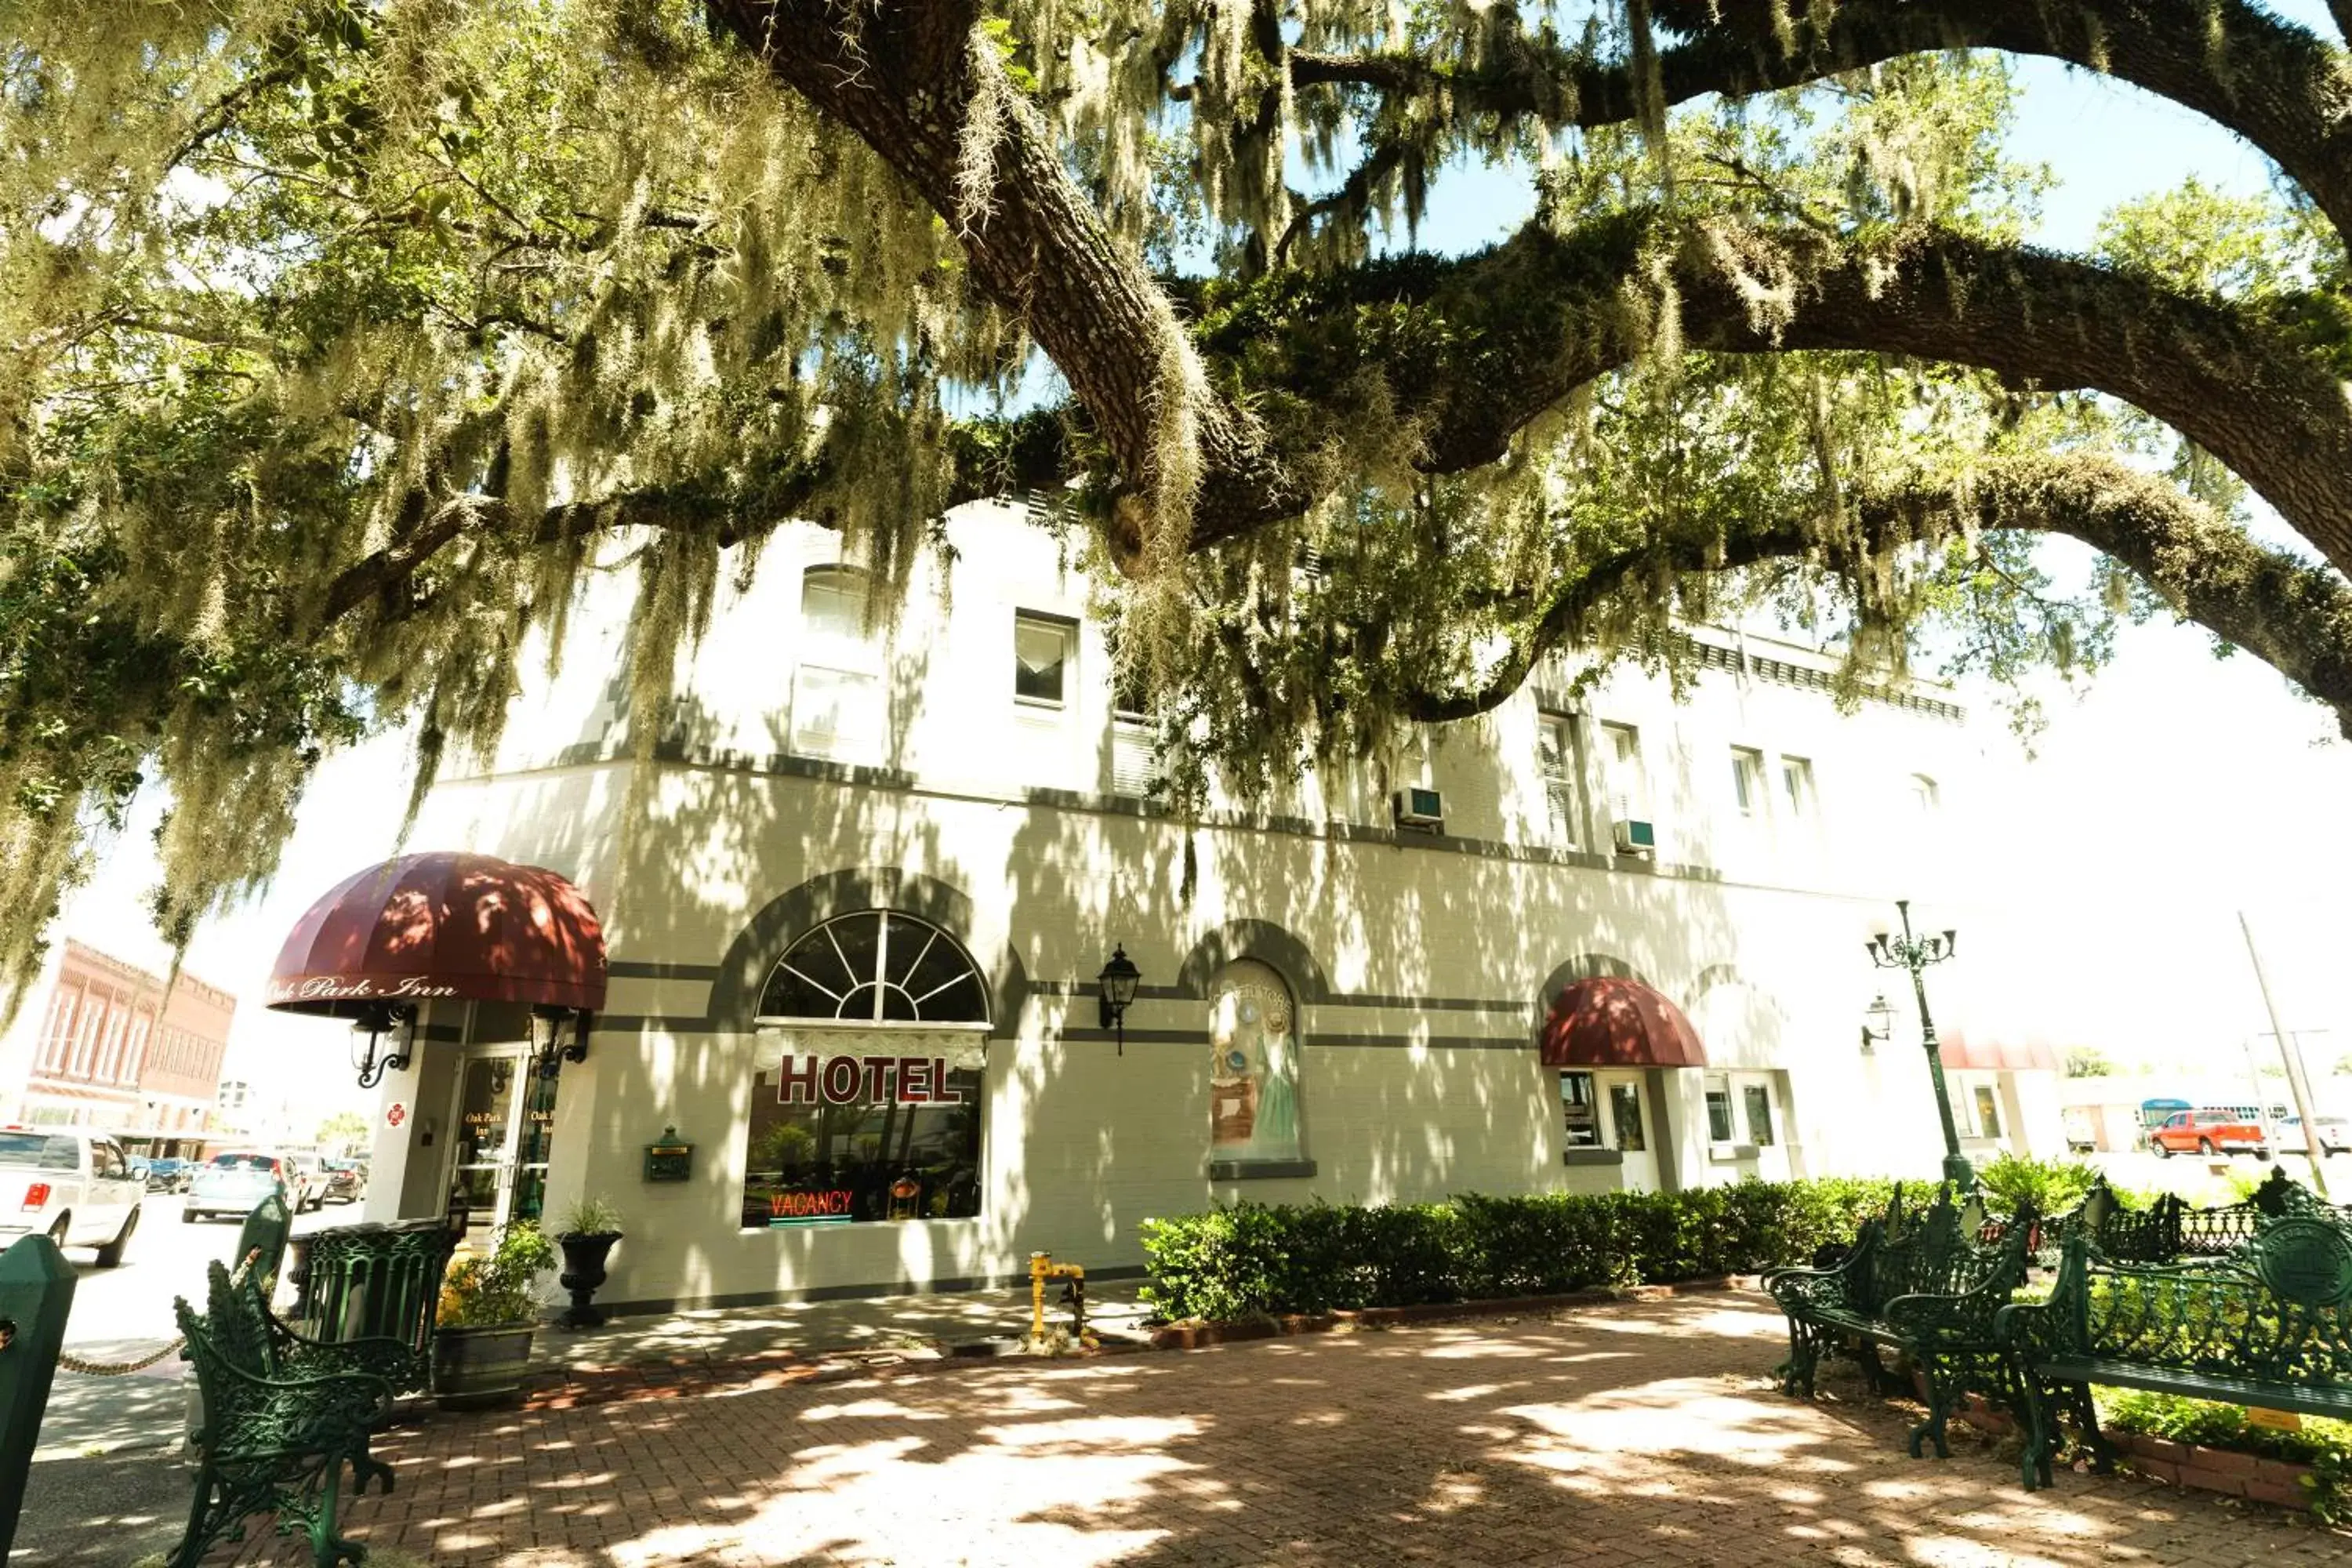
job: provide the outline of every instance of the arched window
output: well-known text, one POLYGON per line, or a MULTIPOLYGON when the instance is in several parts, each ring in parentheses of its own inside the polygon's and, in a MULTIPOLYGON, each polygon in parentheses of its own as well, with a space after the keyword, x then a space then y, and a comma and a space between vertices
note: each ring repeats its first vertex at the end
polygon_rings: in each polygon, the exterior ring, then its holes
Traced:
POLYGON ((1273 968, 1254 960, 1236 960, 1220 970, 1210 990, 1211 1100, 1212 1104, 1211 1159, 1222 1162, 1297 1161, 1302 1157, 1298 1105, 1299 1033, 1297 1008, 1287 986, 1273 968))
POLYGON ((898 911, 866 910, 838 917, 807 932, 786 952, 768 979, 758 1010, 762 1019, 818 1019, 881 1024, 985 1024, 990 1021, 985 980, 957 942, 934 925, 898 911))

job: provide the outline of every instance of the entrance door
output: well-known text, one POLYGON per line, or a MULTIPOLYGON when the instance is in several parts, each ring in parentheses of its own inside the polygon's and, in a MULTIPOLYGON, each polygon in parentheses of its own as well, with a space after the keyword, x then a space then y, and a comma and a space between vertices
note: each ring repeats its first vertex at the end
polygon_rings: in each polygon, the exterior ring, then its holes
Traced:
POLYGON ((461 1217, 467 1239, 478 1240, 510 1219, 537 1219, 542 1214, 557 1079, 536 1075, 522 1047, 507 1047, 470 1052, 461 1065, 453 1115, 453 1161, 447 1203, 452 1217, 461 1217))
POLYGON ((1611 1143, 1622 1155, 1621 1179, 1624 1190, 1650 1192, 1659 1190, 1657 1155, 1651 1144, 1647 1099, 1640 1073, 1604 1073, 1600 1075, 1600 1086, 1611 1143))

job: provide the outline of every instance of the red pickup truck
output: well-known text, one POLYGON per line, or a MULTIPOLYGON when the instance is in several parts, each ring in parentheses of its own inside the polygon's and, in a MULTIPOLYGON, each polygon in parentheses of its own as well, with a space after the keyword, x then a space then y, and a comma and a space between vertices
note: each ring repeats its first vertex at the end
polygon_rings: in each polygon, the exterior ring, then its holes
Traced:
POLYGON ((2219 1107, 2176 1112, 2147 1134, 2151 1149, 2168 1157, 2177 1153, 2222 1154, 2245 1152, 2265 1156, 2269 1151, 2258 1111, 2247 1107, 2219 1107))

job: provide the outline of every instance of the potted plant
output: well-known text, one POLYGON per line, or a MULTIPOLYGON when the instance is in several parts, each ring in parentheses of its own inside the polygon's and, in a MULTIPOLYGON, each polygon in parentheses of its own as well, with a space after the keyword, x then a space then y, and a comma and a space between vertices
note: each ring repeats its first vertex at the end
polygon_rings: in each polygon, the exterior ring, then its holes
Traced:
POLYGON ((557 1237, 564 1260, 559 1283, 571 1293, 572 1303, 558 1321, 570 1330, 594 1327, 605 1322, 606 1313, 592 1304, 593 1294, 607 1279, 605 1265, 611 1249, 621 1237, 619 1211, 611 1204, 600 1197, 586 1197, 574 1204, 563 1217, 557 1237))
POLYGON ((444 1409, 476 1408, 507 1400, 520 1390, 536 1325, 534 1280, 556 1265, 555 1249, 533 1221, 516 1220, 498 1230, 488 1251, 458 1259, 449 1269, 439 1299, 434 1349, 433 1389, 444 1409))

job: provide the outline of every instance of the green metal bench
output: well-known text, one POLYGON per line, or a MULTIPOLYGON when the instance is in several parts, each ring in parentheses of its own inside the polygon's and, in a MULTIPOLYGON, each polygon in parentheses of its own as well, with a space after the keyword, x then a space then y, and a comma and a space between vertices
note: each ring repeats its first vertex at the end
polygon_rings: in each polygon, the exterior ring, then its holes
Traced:
POLYGON ((2343 1419, 2352 1417, 2352 1230, 2336 1218, 2303 1214, 2270 1220, 2230 1257, 2168 1264, 2122 1262, 2100 1257, 2083 1234, 2067 1239, 2051 1297, 2043 1302, 2011 1304, 1997 1315, 1997 1333, 2012 1359, 2021 1422, 2028 1436, 2020 1470, 2028 1489, 2049 1484, 2062 1415, 2072 1415, 2100 1469, 2111 1468, 2113 1453, 2099 1432, 2090 1387, 2105 1384, 2343 1419))
POLYGON ((1776 1269, 1763 1282, 1790 1321, 1790 1355, 1781 1369, 1782 1391, 1811 1397, 1821 1356, 1850 1343, 1875 1391, 1898 1391, 1880 1359, 1881 1348, 1894 1349, 1924 1375, 1928 1415, 1909 1433, 1908 1452, 1916 1458, 1929 1441, 1939 1458, 1948 1458, 1947 1423, 1969 1392, 2013 1403, 2009 1363, 1994 1329, 1996 1316, 2025 1278, 2032 1221, 2008 1226, 2000 1242, 1988 1247, 1972 1241, 1981 1215, 1967 1218, 1945 1196, 1908 1230, 1891 1236, 1884 1221, 1867 1221, 1854 1251, 1836 1268, 1776 1269))
POLYGON ((2097 1252, 2109 1260, 2156 1263, 2203 1258, 2222 1258, 2236 1253, 2273 1220, 2294 1215, 2352 1222, 2352 1215, 2329 1205, 2286 1175, 2284 1168, 2274 1165, 2262 1184, 2247 1201, 2208 1208, 2191 1208, 2176 1194, 2166 1194, 2146 1211, 2127 1211, 2118 1207, 2100 1221, 2089 1237, 2097 1252))
MULTIPOLYGON (((278 1326, 262 1300, 257 1280, 236 1281, 216 1260, 207 1266, 207 1313, 198 1315, 182 1297, 174 1309, 202 1395, 204 1416, 193 1437, 200 1465, 186 1531, 169 1560, 169 1568, 194 1568, 215 1544, 244 1539, 245 1520, 260 1513, 276 1515, 278 1534, 308 1533, 316 1568, 363 1561, 365 1549, 336 1533, 343 1470, 348 1467, 360 1494, 375 1479, 390 1493, 393 1472, 369 1455, 370 1433, 391 1411, 394 1391, 390 1380, 362 1365, 372 1355, 389 1354, 379 1346, 320 1346, 278 1326)), ((399 1341, 383 1341, 394 1352, 407 1353, 399 1341)))

